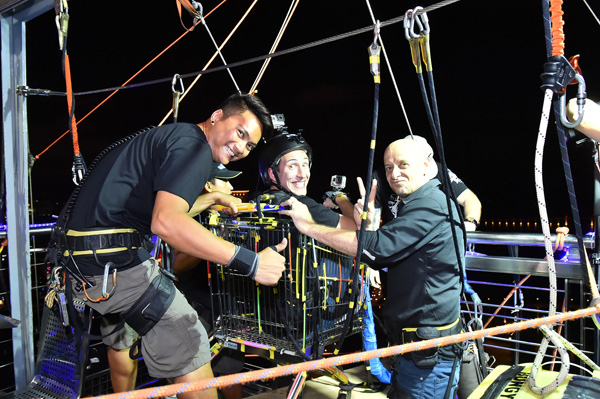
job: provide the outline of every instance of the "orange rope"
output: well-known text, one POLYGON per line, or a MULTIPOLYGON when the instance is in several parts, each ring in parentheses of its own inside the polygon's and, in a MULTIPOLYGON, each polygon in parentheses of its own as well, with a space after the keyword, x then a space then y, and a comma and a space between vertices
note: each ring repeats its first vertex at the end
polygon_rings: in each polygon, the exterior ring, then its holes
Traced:
POLYGON ((487 328, 487 327, 493 319, 496 314, 501 310, 501 308, 508 300, 514 293, 517 289, 521 287, 522 285, 531 275, 528 275, 520 281, 510 292, 504 299, 502 302, 485 324, 483 328, 487 328))
POLYGON ((174 395, 179 393, 197 391, 213 388, 219 388, 237 384, 243 384, 254 381, 275 378, 342 365, 363 362, 375 358, 385 357, 454 344, 496 335, 511 333, 525 329, 536 328, 542 325, 555 324, 590 316, 600 313, 600 305, 597 306, 570 312, 496 327, 485 330, 479 330, 428 340, 333 357, 264 369, 196 381, 142 389, 136 391, 124 392, 85 398, 83 399, 146 399, 174 395))
POLYGON ((72 133, 72 137, 74 152, 75 155, 80 155, 80 150, 78 140, 77 125, 74 113, 71 117, 72 109, 72 105, 73 96, 70 66, 69 58, 68 54, 65 54, 65 60, 64 58, 65 68, 66 92, 68 108, 69 118, 73 119, 71 120, 72 133))
MULTIPOLYGON (((178 38, 174 41, 157 55, 143 67, 120 86, 122 87, 126 85, 167 51, 169 49, 186 35, 189 33, 186 31, 178 38)), ((80 121, 73 125, 73 129, 75 130, 75 126, 79 124, 94 112, 101 106, 109 99, 119 91, 119 89, 116 89, 83 117, 80 121)), ((45 149, 35 156, 36 160, 37 159, 51 148, 55 144, 63 138, 63 137, 70 132, 68 130, 65 132, 54 141, 45 149)), ((209 13, 205 15, 205 18, 222 5, 226 0, 224 0, 212 9, 209 13)))
POLYGON ((550 8, 551 18, 552 44, 552 56, 564 55, 564 48, 565 46, 564 41, 565 37, 563 29, 564 22, 562 18, 563 13, 562 8, 563 0, 551 0, 550 8))

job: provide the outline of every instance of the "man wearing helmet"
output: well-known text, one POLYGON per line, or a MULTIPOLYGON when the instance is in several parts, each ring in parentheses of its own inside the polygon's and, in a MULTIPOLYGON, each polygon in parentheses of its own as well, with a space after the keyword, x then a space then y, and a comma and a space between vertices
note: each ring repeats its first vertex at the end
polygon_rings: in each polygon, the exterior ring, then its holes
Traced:
POLYGON ((283 131, 268 141, 261 150, 259 156, 259 172, 266 191, 261 194, 273 195, 272 203, 278 204, 293 196, 306 205, 315 221, 328 226, 349 229, 356 229, 356 224, 352 215, 354 206, 344 194, 336 196, 336 203, 342 210, 342 215, 330 209, 307 196, 307 187, 311 176, 312 154, 311 148, 300 133, 290 133, 283 131))

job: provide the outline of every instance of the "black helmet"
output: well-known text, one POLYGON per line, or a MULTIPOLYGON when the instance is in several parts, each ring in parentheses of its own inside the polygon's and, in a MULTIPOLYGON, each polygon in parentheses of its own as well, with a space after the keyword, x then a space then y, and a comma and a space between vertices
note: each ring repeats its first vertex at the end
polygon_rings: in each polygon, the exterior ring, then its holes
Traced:
POLYGON ((261 148, 259 155, 259 172, 262 180, 265 185, 269 186, 273 183, 270 178, 268 173, 268 169, 274 167, 284 155, 292 151, 299 150, 304 150, 307 154, 310 163, 312 160, 312 150, 301 134, 301 132, 295 133, 289 133, 285 131, 273 137, 261 148))

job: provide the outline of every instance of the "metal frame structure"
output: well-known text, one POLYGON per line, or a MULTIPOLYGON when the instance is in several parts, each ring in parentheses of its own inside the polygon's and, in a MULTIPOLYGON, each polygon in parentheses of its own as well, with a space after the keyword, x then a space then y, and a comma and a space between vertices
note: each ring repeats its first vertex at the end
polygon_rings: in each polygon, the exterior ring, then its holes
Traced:
POLYGON ((6 176, 6 207, 10 284, 11 289, 10 296, 12 317, 19 319, 22 323, 13 330, 13 351, 16 389, 25 388, 33 376, 34 366, 33 325, 31 311, 31 279, 28 210, 29 189, 28 184, 28 157, 27 98, 20 93, 20 88, 26 86, 27 81, 26 70, 26 23, 54 7, 54 0, 32 0, 27 2, 19 1, 13 2, 14 7, 8 8, 11 4, 5 5, 0 16, 0 34, 1 46, 4 162, 4 172, 6 176))

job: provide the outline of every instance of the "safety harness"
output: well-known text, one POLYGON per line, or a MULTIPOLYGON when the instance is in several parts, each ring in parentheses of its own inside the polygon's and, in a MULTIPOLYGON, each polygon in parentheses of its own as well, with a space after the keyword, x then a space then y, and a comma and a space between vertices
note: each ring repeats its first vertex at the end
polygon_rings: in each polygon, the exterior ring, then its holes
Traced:
MULTIPOLYGON (((117 286, 118 270, 130 264, 134 259, 134 250, 147 247, 148 242, 140 232, 132 228, 111 228, 107 227, 78 230, 68 228, 68 223, 76 204, 79 193, 92 170, 104 156, 117 147, 136 136, 151 129, 150 127, 122 139, 103 150, 96 158, 81 182, 72 194, 52 232, 51 240, 46 259, 50 263, 63 267, 80 283, 74 288, 79 291, 83 290, 88 300, 95 303, 109 299, 117 286), (79 257, 92 255, 99 268, 103 269, 102 295, 95 299, 88 296, 86 288, 94 286, 81 271, 76 263, 79 257), (113 255, 129 254, 126 260, 117 264, 111 260, 113 255), (111 291, 108 291, 109 282, 112 278, 111 291)), ((120 315, 122 321, 107 336, 119 331, 127 323, 142 337, 156 325, 173 301, 176 291, 172 275, 161 268, 161 273, 153 279, 147 289, 129 309, 120 315)), ((142 340, 137 340, 130 350, 130 357, 135 358, 142 355, 138 349, 142 340)), ((67 293, 71 294, 71 279, 65 278, 67 293)), ((68 295, 68 304, 72 307, 72 295, 68 295)))

